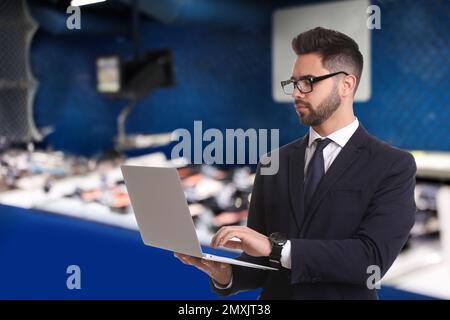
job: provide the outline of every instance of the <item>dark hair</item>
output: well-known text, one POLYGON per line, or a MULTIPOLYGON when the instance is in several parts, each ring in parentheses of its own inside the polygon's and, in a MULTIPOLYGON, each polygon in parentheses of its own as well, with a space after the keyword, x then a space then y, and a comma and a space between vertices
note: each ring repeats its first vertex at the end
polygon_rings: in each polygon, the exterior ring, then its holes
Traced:
POLYGON ((356 76, 357 80, 355 88, 355 93, 359 83, 363 67, 363 57, 356 42, 351 38, 344 34, 333 30, 318 27, 302 33, 296 36, 292 41, 292 47, 297 55, 312 53, 316 53, 320 55, 324 67, 332 72, 344 71, 348 73, 356 76))

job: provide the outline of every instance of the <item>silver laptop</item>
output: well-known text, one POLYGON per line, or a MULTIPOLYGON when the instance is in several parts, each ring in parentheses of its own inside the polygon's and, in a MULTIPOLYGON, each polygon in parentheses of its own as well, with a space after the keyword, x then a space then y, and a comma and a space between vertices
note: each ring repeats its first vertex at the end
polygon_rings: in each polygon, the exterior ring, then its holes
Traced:
POLYGON ((241 261, 235 259, 203 253, 197 235, 180 180, 176 168, 132 166, 121 166, 122 171, 143 242, 147 245, 156 247, 208 260, 267 270, 278 270, 273 268, 241 261))

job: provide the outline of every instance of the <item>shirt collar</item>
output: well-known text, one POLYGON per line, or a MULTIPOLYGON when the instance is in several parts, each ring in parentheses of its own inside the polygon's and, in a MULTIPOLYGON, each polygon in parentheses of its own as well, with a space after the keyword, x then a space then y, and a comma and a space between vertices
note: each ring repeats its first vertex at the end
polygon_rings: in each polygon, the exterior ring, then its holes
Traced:
MULTIPOLYGON (((357 129, 359 125, 359 121, 355 116, 355 120, 351 123, 344 127, 332 133, 326 137, 327 138, 328 138, 337 144, 338 144, 342 149, 357 129)), ((310 127, 309 132, 309 136, 308 147, 311 147, 312 143, 318 138, 324 139, 325 137, 321 137, 312 127, 310 127)))

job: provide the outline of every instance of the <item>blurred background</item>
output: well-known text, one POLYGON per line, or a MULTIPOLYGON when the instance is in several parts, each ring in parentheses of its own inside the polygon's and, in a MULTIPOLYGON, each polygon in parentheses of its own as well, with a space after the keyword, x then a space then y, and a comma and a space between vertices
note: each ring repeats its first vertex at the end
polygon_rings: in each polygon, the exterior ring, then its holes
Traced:
MULTIPOLYGON (((190 164, 186 158, 172 158, 171 152, 176 142, 171 141, 173 131, 181 127, 194 134, 194 121, 200 121, 203 129, 279 129, 279 144, 283 145, 304 135, 308 128, 300 124, 289 97, 283 97, 279 81, 288 79, 295 56, 290 45, 292 37, 315 26, 337 29, 355 38, 360 45, 365 61, 363 79, 354 106, 356 117, 370 133, 395 146, 413 153, 417 163, 416 222, 406 246, 383 280, 379 294, 382 299, 450 299, 450 90, 449 55, 450 2, 446 0, 348 0, 342 1, 258 0, 109 0, 73 8, 70 1, 50 0, 0 0, 0 298, 57 299, 217 299, 203 273, 183 265, 169 252, 146 246, 142 243, 119 166, 125 164, 174 166, 178 169, 199 238, 206 252, 217 252, 207 246, 211 237, 223 225, 245 225, 256 165, 249 162, 237 165, 190 164), (68 265, 79 265, 82 276, 82 290, 67 290, 68 265), (367 22, 376 11, 367 9, 373 4, 379 8, 379 28, 369 29, 367 22)), ((252 299, 258 297, 258 290, 237 294, 231 299, 252 299)), ((224 251, 225 255, 234 256, 236 252, 224 251)))

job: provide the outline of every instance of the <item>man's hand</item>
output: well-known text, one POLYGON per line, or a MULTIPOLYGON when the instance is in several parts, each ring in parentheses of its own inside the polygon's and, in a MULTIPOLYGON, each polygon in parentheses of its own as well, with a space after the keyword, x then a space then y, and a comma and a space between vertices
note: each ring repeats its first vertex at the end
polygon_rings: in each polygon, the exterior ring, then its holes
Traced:
POLYGON ((228 227, 222 227, 213 238, 210 245, 214 248, 221 246, 234 249, 239 249, 251 256, 258 257, 262 256, 266 257, 270 256, 271 250, 271 245, 268 237, 255 231, 247 227, 239 226, 232 226, 228 227), (239 241, 231 240, 236 237, 239 241))
POLYGON ((220 285, 226 286, 230 283, 232 276, 232 270, 229 264, 212 261, 207 260, 179 253, 174 253, 174 256, 185 264, 192 265, 204 272, 220 285))

